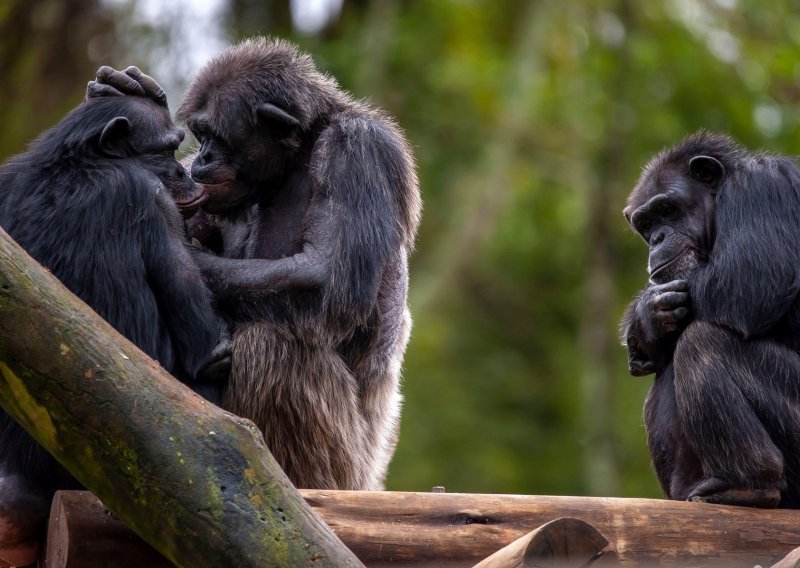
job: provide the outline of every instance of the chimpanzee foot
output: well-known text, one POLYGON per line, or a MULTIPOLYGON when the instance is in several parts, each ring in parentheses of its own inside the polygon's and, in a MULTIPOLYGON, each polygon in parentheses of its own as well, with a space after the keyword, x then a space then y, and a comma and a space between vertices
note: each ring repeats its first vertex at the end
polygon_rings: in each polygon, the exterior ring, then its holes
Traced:
POLYGON ((0 477, 0 568, 12 566, 26 566, 37 561, 40 537, 48 514, 48 503, 42 491, 18 475, 0 477))
POLYGON ((781 491, 779 487, 761 488, 746 488, 734 486, 731 482, 715 478, 710 478, 701 482, 688 497, 687 501, 762 508, 776 508, 781 501, 781 491))

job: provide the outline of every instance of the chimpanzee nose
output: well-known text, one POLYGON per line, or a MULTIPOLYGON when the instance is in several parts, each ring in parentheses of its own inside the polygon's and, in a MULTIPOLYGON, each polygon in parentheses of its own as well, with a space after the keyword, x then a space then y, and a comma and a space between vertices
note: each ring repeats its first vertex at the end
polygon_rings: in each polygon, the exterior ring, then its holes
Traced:
POLYGON ((661 243, 665 238, 667 234, 667 230, 664 228, 659 228, 658 230, 654 231, 651 237, 651 241, 650 242, 651 246, 655 246, 661 243))
POLYGON ((214 161, 214 154, 210 147, 210 145, 206 142, 201 148, 200 152, 197 159, 195 163, 200 162, 200 165, 206 165, 214 161))

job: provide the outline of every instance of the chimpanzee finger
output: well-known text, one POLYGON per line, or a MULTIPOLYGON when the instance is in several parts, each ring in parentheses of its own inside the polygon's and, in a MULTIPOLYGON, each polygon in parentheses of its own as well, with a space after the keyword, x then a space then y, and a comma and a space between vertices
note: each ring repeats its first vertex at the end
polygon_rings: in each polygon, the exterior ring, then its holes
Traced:
POLYGON ((130 66, 124 70, 124 73, 136 81, 143 89, 146 95, 146 96, 163 106, 167 107, 167 98, 165 93, 161 86, 151 77, 143 73, 135 66, 130 66))
POLYGON ((139 96, 142 97, 147 96, 143 87, 133 78, 122 72, 116 70, 108 66, 101 66, 97 72, 97 82, 109 85, 117 89, 125 95, 139 96))
POLYGON ((685 306, 689 304, 689 294, 686 292, 664 292, 666 293, 659 294, 653 298, 653 304, 656 309, 661 310, 670 310, 681 306, 685 306))
POLYGON ((690 310, 685 307, 680 307, 672 311, 673 317, 676 321, 681 321, 687 318, 690 314, 690 310))
POLYGON ((649 375, 655 372, 655 365, 651 361, 637 358, 629 358, 628 368, 631 375, 636 377, 649 375))
POLYGON ((654 316, 654 320, 658 328, 666 332, 671 332, 685 327, 684 321, 689 314, 689 310, 686 308, 678 308, 674 310, 656 312, 654 316))
POLYGON ((96 81, 90 81, 87 86, 86 99, 113 96, 124 96, 124 94, 110 85, 103 84, 96 81))

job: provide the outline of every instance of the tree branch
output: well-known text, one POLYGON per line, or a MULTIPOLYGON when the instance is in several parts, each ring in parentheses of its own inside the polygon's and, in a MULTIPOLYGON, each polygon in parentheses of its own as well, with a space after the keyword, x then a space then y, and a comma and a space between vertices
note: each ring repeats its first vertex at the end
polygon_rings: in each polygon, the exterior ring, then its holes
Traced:
POLYGON ((205 402, 131 344, 30 258, 4 231, 0 230, 0 404, 81 482, 103 500, 104 504, 143 538, 179 567, 343 566, 361 566, 360 562, 307 506, 268 451, 254 425, 205 402))

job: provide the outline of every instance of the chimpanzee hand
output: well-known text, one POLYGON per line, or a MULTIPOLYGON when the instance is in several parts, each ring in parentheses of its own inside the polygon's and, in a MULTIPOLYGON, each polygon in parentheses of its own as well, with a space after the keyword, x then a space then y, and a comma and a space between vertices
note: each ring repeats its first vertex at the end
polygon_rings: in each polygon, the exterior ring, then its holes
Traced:
POLYGON ((637 338, 630 335, 627 339, 628 361, 628 370, 631 375, 637 377, 649 375, 657 371, 654 363, 649 356, 641 346, 637 338))
POLYGON ((224 383, 228 379, 231 369, 231 344, 229 338, 223 338, 210 355, 208 360, 196 375, 199 382, 220 383, 224 383))
POLYGON ((161 106, 167 107, 167 100, 165 92, 155 80, 142 72, 136 66, 131 66, 122 71, 118 71, 108 66, 102 66, 97 70, 96 79, 88 83, 87 88, 86 99, 110 96, 135 96, 149 98, 161 106))
POLYGON ((628 349, 628 360, 629 372, 634 376, 643 376, 656 372, 670 361, 677 339, 682 331, 691 320, 690 301, 687 280, 676 280, 661 284, 654 284, 643 290, 630 306, 623 320, 623 340, 628 349))
POLYGON ((676 332, 682 331, 690 321, 690 300, 688 290, 688 284, 686 280, 674 280, 669 282, 650 286, 644 290, 639 299, 637 313, 642 322, 649 325, 652 331, 650 335, 655 339, 659 339, 676 332))

